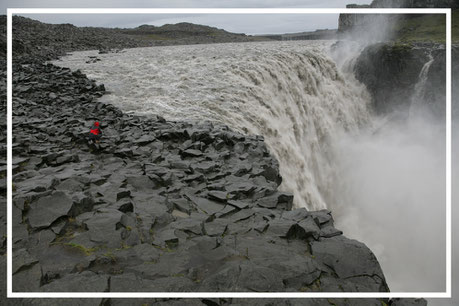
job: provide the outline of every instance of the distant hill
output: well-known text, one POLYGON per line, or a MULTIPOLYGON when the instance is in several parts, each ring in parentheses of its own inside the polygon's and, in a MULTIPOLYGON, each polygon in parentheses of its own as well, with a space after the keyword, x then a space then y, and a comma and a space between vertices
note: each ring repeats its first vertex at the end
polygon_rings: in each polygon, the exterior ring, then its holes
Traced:
MULTIPOLYGON (((55 58, 68 52, 84 50, 92 50, 97 49, 102 50, 165 45, 196 44, 257 41, 270 39, 240 34, 232 33, 213 27, 188 23, 168 24, 158 27, 150 25, 144 25, 134 28, 124 29, 120 28, 78 27, 71 24, 49 24, 19 16, 13 16, 13 50, 15 58, 19 58, 23 55, 32 55, 45 60, 55 58)), ((6 16, 2 15, 0 19, 0 45, 3 45, 2 52, 6 51, 6 16)))
POLYGON ((144 25, 131 29, 121 29, 119 33, 147 41, 153 41, 157 45, 182 44, 218 43, 223 42, 239 42, 256 41, 263 40, 257 37, 244 34, 232 33, 218 28, 190 23, 182 22, 183 23, 171 24, 166 24, 159 27, 151 25, 144 25))

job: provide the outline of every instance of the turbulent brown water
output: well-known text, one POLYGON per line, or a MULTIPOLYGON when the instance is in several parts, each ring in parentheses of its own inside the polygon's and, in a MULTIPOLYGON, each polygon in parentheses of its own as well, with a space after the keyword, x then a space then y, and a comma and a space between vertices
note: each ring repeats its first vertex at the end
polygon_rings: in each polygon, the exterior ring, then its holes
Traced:
POLYGON ((54 63, 59 65, 81 70, 92 78, 104 84, 110 93, 103 97, 104 101, 114 104, 124 111, 139 114, 159 114, 167 119, 196 121, 207 120, 222 122, 243 133, 263 135, 270 150, 279 161, 283 182, 280 188, 295 194, 294 206, 315 210, 325 208, 332 209, 338 227, 348 236, 365 242, 375 253, 380 261, 392 291, 444 291, 445 270, 444 211, 445 203, 444 128, 436 123, 424 120, 422 112, 415 112, 408 122, 402 124, 370 114, 370 97, 364 86, 345 70, 352 70, 352 56, 346 55, 334 60, 328 51, 332 43, 317 41, 297 41, 175 46, 131 49, 116 53, 98 55, 97 51, 77 52, 54 63), (98 56, 102 61, 87 63, 90 56, 98 56))

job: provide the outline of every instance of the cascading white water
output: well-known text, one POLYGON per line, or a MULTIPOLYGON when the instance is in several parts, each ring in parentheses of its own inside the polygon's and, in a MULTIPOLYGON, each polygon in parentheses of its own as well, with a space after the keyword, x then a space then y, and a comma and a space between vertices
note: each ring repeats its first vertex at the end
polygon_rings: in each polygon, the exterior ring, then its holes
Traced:
POLYGON ((424 97, 424 92, 427 80, 428 80, 428 75, 430 67, 434 61, 434 57, 432 55, 432 51, 428 55, 428 61, 424 64, 418 77, 418 81, 415 86, 413 94, 411 98, 411 102, 409 110, 409 116, 412 118, 418 116, 420 111, 422 111, 423 107, 424 97))
POLYGON ((263 135, 269 148, 280 162, 280 171, 283 178, 282 190, 293 192, 296 206, 315 210, 324 208, 332 193, 335 169, 330 144, 344 131, 354 131, 369 119, 368 105, 370 98, 365 88, 350 75, 343 75, 327 55, 330 43, 301 41, 289 42, 239 43, 130 49, 118 54, 97 55, 102 61, 84 65, 89 56, 95 56, 96 52, 79 52, 56 63, 74 69, 80 68, 90 77, 104 84, 111 93, 102 98, 124 110, 142 114, 154 113, 171 120, 213 120, 224 123, 235 129, 245 133, 263 135))

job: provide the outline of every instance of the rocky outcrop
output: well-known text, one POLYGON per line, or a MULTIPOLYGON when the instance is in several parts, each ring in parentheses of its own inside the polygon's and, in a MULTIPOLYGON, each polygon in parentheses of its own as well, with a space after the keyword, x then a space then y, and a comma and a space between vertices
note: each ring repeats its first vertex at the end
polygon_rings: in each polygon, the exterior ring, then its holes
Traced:
MULTIPOLYGON (((414 44, 380 43, 366 47, 357 59, 354 69, 356 78, 365 85, 372 95, 374 108, 377 113, 385 114, 396 111, 406 116, 412 103, 417 103, 418 107, 422 107, 437 118, 444 118, 446 103, 446 52, 442 44, 414 44), (426 73, 424 83, 419 86, 422 81, 422 71, 424 67, 426 73)), ((459 63, 458 59, 459 45, 453 43, 452 50, 452 76, 453 104, 457 103, 456 92, 459 85, 459 63)), ((458 117, 457 108, 453 108, 453 116, 458 117)))
POLYGON ((410 106, 416 89, 416 85, 420 80, 420 75, 424 65, 430 60, 429 55, 433 57, 433 62, 429 68, 426 85, 422 90, 421 96, 429 108, 437 114, 444 113, 445 89, 445 49, 441 45, 385 43, 371 45, 364 49, 357 59, 354 70, 357 79, 366 85, 372 96, 375 110, 379 113, 388 113, 396 110, 401 111, 406 113, 410 106))

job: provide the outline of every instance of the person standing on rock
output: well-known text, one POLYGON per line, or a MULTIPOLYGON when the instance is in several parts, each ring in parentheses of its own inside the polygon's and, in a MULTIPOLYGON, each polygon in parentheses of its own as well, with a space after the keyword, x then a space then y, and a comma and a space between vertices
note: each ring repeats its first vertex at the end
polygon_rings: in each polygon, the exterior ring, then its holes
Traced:
POLYGON ((102 132, 100 128, 99 129, 100 123, 96 121, 93 125, 90 130, 89 138, 93 143, 98 144, 99 144, 102 134, 102 132))

